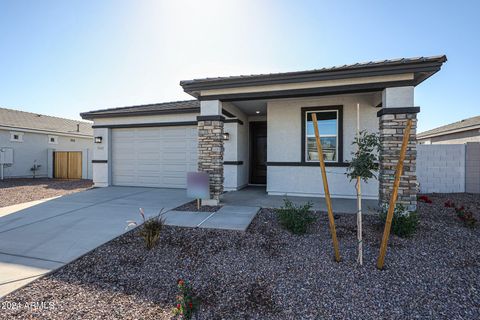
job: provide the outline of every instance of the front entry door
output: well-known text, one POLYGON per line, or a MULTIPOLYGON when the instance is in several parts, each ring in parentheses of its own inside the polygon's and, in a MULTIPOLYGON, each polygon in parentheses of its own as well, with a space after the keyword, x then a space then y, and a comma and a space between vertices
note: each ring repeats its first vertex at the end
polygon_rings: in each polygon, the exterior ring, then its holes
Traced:
POLYGON ((266 164, 267 160, 267 122, 250 122, 251 148, 250 153, 251 157, 250 184, 266 184, 267 176, 267 168, 266 164))

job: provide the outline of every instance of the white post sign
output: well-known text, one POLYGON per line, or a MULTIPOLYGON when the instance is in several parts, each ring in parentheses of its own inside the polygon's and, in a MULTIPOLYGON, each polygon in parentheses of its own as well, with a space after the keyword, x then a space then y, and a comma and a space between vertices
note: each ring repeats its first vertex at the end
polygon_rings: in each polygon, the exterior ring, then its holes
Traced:
POLYGON ((197 199, 197 207, 201 206, 200 205, 200 199, 210 199, 209 181, 209 177, 208 173, 204 172, 187 172, 187 196, 191 198, 197 199))

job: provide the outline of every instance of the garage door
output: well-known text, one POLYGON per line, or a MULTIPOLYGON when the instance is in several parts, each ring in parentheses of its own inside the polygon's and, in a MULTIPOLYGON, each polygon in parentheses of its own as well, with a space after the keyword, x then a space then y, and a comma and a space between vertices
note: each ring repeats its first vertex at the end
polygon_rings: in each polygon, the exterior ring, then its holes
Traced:
POLYGON ((197 171, 197 128, 192 126, 176 127, 112 129, 112 181, 114 185, 123 186, 143 186, 152 187, 185 188, 187 171, 197 171))

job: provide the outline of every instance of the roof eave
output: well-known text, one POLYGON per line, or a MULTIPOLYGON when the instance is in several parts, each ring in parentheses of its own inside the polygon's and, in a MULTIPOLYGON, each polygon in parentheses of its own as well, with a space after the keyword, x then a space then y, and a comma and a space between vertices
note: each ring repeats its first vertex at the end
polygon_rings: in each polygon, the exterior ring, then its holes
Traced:
POLYGON ((126 112, 125 111, 121 112, 114 112, 114 111, 106 113, 88 112, 80 113, 81 118, 87 120, 92 120, 96 118, 101 118, 122 117, 137 116, 160 115, 170 114, 191 113, 196 113, 200 112, 200 108, 186 108, 182 109, 163 110, 149 111, 134 111, 134 110, 126 112))
POLYGON ((413 73, 416 75, 422 75, 422 77, 416 77, 412 84, 416 86, 432 75, 439 71, 442 65, 446 60, 446 56, 442 56, 434 60, 409 62, 392 65, 386 65, 364 66, 356 68, 346 69, 338 69, 322 71, 322 70, 292 73, 252 76, 233 78, 209 79, 191 80, 181 81, 180 84, 186 92, 197 98, 198 98, 200 90, 218 89, 238 87, 268 85, 286 83, 293 83, 314 81, 331 80, 365 77, 388 75, 407 73, 413 73))

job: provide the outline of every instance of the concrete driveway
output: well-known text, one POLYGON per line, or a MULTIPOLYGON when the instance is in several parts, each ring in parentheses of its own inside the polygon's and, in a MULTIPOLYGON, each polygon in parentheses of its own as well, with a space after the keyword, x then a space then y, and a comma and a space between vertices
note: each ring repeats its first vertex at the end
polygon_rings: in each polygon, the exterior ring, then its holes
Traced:
POLYGON ((170 210, 189 201, 184 189, 167 189, 128 187, 109 187, 89 190, 58 198, 0 217, 0 297, 34 280, 45 273, 58 268, 68 263, 104 243, 124 233, 127 220, 141 221, 138 212, 139 207, 144 208, 148 217, 158 213, 160 209, 170 210))

